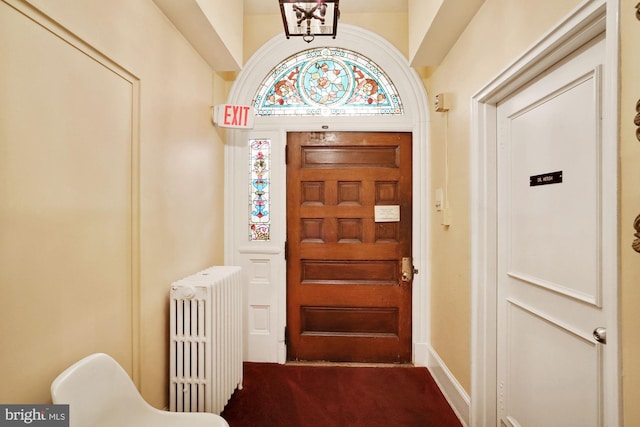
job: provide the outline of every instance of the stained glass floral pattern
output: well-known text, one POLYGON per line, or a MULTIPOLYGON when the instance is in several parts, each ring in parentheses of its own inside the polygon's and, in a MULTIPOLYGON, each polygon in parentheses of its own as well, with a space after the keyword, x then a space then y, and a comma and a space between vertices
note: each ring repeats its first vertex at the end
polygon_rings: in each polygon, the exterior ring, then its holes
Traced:
POLYGON ((273 115, 297 115, 301 116, 332 115, 356 116, 361 115, 390 115, 403 114, 403 107, 397 90, 388 77, 378 66, 368 59, 354 52, 339 48, 314 48, 297 53, 276 66, 262 82, 253 101, 253 105, 258 115, 266 116, 273 115))
POLYGON ((249 141, 250 153, 250 186, 249 190, 250 198, 250 222, 249 226, 250 230, 249 237, 250 241, 266 241, 270 240, 270 157, 271 151, 270 140, 266 139, 252 139, 249 141))

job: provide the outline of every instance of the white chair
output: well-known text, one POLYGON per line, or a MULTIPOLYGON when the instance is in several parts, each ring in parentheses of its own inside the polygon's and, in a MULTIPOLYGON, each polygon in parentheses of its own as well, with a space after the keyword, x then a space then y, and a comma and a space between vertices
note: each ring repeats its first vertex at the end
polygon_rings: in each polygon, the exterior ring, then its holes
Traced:
POLYGON ((229 427, 227 422, 221 417, 212 413, 179 413, 160 410, 153 407, 144 400, 123 368, 111 357, 102 353, 97 353, 84 358, 67 369, 58 376, 51 385, 51 392, 53 404, 70 404, 70 427, 229 427))

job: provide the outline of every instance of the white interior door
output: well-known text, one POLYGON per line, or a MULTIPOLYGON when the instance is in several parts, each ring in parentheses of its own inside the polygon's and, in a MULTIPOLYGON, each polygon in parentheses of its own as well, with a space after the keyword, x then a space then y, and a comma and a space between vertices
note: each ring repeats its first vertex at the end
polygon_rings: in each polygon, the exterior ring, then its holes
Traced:
POLYGON ((605 42, 603 36, 584 47, 498 105, 498 366, 498 416, 502 426, 541 426, 586 427, 603 425, 607 409, 603 391, 606 386, 606 363, 616 363, 607 357, 607 346, 593 337, 595 328, 612 329, 616 324, 608 324, 610 305, 603 278, 603 242, 615 237, 615 231, 603 226, 603 212, 616 206, 603 206, 603 174, 610 172, 603 164, 601 155, 602 83, 605 42))

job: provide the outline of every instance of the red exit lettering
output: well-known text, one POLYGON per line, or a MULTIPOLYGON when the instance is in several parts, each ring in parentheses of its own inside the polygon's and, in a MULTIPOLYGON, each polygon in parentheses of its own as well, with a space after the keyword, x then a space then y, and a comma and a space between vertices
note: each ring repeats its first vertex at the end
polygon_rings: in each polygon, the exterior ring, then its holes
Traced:
POLYGON ((222 127, 248 128, 253 126, 253 116, 252 112, 253 110, 251 106, 233 105, 226 104, 218 107, 217 124, 222 127))

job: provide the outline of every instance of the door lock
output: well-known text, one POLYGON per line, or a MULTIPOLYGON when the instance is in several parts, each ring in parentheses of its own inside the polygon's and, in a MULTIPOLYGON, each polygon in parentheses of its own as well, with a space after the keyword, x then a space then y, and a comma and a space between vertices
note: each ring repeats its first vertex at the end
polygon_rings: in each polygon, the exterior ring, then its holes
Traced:
POLYGON ((411 257, 402 257, 402 263, 401 280, 404 282, 409 282, 413 280, 413 276, 419 272, 418 270, 414 268, 411 257))

